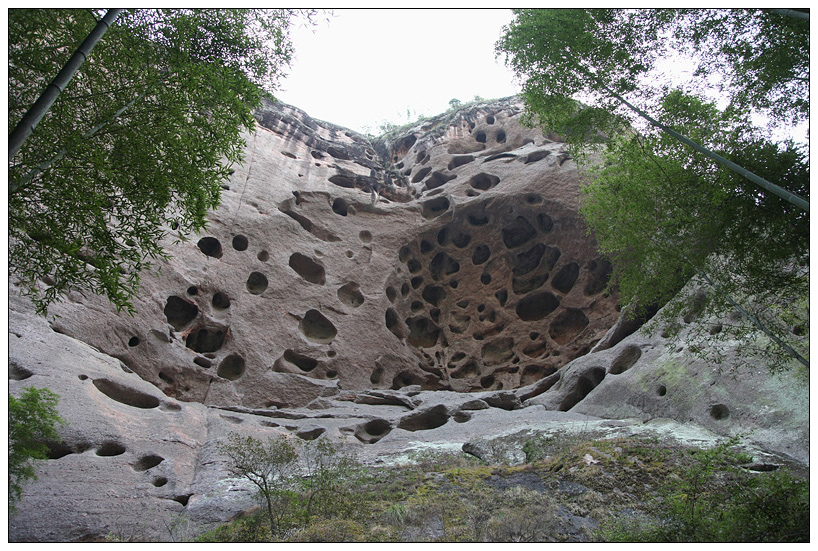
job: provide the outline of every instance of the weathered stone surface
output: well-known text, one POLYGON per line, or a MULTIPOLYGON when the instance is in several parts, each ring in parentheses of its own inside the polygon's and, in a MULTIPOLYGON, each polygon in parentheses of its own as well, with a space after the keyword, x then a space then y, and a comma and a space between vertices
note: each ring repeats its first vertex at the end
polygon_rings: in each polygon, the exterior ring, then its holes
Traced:
POLYGON ((16 395, 26 386, 48 387, 60 395, 61 441, 52 443, 52 458, 38 466, 39 480, 29 485, 9 528, 12 541, 85 541, 112 535, 160 540, 179 539, 167 526, 183 526, 192 536, 253 506, 252 488, 231 476, 219 447, 232 432, 259 438, 282 435, 296 442, 320 437, 339 442, 370 464, 400 462, 425 449, 460 451, 464 444, 497 438, 516 443, 519 458, 525 439, 536 433, 593 430, 616 437, 641 432, 700 442, 750 431, 749 441, 760 449, 808 463, 808 396, 805 383, 792 374, 772 378, 761 368, 730 374, 736 359, 729 349, 723 373, 682 349, 668 349, 660 331, 650 337, 619 315, 616 297, 604 291, 612 267, 599 257, 577 213, 581 176, 560 142, 518 124, 522 105, 510 98, 431 119, 394 137, 372 143, 356 133, 311 118, 293 106, 268 104, 258 114, 258 131, 248 136, 247 162, 236 169, 206 232, 184 243, 165 242, 173 258, 159 273, 145 274, 135 317, 118 314, 103 298, 72 293, 43 320, 10 284, 9 341, 9 388, 16 395))

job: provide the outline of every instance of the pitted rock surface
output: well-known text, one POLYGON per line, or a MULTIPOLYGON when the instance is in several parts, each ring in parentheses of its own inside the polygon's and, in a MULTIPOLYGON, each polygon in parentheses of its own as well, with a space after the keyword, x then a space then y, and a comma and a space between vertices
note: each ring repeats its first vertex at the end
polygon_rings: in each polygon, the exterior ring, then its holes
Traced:
POLYGON ((72 293, 43 320, 10 282, 9 388, 17 396, 26 386, 47 387, 61 396, 59 412, 68 421, 26 492, 8 529, 11 541, 90 541, 113 535, 171 541, 168 526, 183 525, 191 537, 254 506, 252 487, 230 475, 219 447, 232 432, 255 437, 284 436, 298 442, 326 437, 356 452, 362 461, 380 466, 400 462, 423 449, 480 450, 485 439, 509 439, 520 444, 531 433, 594 429, 617 437, 642 432, 701 443, 741 433, 761 452, 808 464, 808 386, 793 373, 772 378, 762 367, 732 376, 736 353, 727 349, 721 368, 700 360, 681 347, 669 350, 660 330, 649 334, 620 315, 616 295, 605 292, 612 267, 600 257, 577 212, 583 176, 557 138, 520 125, 522 105, 512 97, 441 115, 387 138, 371 141, 357 133, 312 118, 293 106, 267 103, 257 114, 258 129, 247 137, 246 163, 236 168, 204 233, 179 243, 170 235, 165 244, 172 258, 159 272, 145 273, 134 316, 119 314, 102 297, 72 293))

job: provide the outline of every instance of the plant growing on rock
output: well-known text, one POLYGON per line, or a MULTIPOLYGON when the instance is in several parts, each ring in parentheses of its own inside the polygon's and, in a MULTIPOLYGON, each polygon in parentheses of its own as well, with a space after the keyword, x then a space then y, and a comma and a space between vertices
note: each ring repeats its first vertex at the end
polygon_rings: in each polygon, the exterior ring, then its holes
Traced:
POLYGON ((58 439, 57 425, 65 423, 58 414, 56 408, 59 398, 56 394, 47 389, 28 387, 22 393, 18 399, 9 394, 8 420, 9 424, 9 454, 8 458, 9 500, 10 511, 14 512, 16 502, 20 499, 24 482, 36 478, 33 460, 47 460, 48 447, 46 441, 58 439))
POLYGON ((230 469, 233 474, 246 479, 256 486, 258 496, 266 513, 272 535, 279 535, 283 528, 282 523, 291 507, 295 496, 293 475, 297 472, 298 453, 294 445, 287 438, 271 438, 263 441, 250 437, 243 437, 237 434, 231 434, 227 443, 222 446, 221 450, 230 460, 230 469))

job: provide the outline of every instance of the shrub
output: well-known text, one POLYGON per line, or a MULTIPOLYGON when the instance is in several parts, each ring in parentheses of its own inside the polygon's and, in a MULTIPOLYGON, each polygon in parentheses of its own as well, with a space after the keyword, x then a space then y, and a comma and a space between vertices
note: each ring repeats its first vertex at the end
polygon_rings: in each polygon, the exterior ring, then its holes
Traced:
POLYGON ((14 512, 22 493, 22 486, 25 481, 36 478, 33 460, 47 460, 48 447, 46 441, 58 439, 56 425, 65 423, 59 416, 56 409, 59 397, 47 389, 28 388, 24 389, 19 399, 9 394, 9 456, 8 461, 9 493, 8 499, 10 512, 14 512))

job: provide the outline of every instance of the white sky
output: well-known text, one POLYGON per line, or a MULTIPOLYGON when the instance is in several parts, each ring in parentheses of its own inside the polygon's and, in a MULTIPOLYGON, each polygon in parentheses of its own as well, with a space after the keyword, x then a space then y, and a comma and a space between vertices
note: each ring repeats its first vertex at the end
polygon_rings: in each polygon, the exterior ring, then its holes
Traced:
POLYGON ((369 9, 335 10, 329 22, 322 20, 314 27, 294 29, 292 38, 296 54, 287 78, 281 81, 276 97, 307 112, 312 117, 362 132, 368 131, 378 134, 378 126, 386 120, 399 124, 407 123, 407 108, 414 121, 419 115, 434 116, 449 108, 449 100, 456 98, 463 102, 471 101, 476 94, 488 100, 518 94, 520 88, 501 59, 495 59, 494 44, 500 38, 503 26, 513 18, 509 9, 385 10, 369 9))

